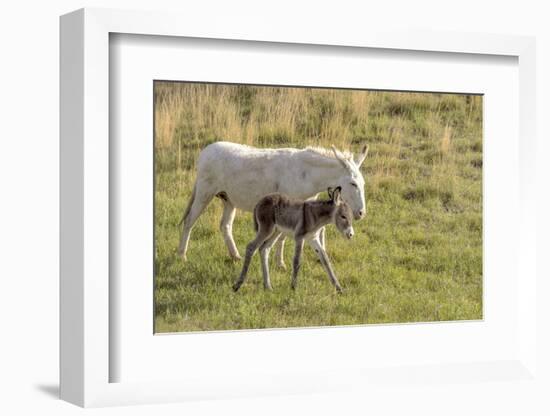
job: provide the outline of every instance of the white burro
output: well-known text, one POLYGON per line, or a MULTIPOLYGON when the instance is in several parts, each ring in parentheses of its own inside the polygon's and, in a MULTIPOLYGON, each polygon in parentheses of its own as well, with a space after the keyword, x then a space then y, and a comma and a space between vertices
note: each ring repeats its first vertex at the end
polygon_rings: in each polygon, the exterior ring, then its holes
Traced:
MULTIPOLYGON (((232 235, 232 226, 237 209, 252 212, 258 201, 264 196, 271 193, 281 193, 290 198, 303 200, 314 199, 329 187, 341 187, 341 198, 349 205, 356 220, 365 216, 366 212, 364 187, 365 182, 359 168, 368 154, 368 146, 364 146, 360 154, 354 155, 349 152, 342 152, 333 147, 329 149, 308 147, 303 149, 290 148, 272 149, 264 149, 228 142, 215 142, 204 148, 199 155, 197 166, 197 174, 191 197, 182 219, 183 226, 178 253, 185 260, 192 227, 209 203, 216 196, 222 200, 224 205, 220 228, 231 258, 241 259, 232 235)), ((284 268, 283 255, 284 236, 280 241, 277 259, 278 265, 284 268)), ((320 240, 324 248, 324 231, 321 229, 320 240)))

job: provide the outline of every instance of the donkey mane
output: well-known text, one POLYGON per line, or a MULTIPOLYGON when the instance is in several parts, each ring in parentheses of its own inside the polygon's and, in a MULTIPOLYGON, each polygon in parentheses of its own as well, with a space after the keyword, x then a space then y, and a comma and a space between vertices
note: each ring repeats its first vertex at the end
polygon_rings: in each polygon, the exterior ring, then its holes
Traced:
MULTIPOLYGON (((341 162, 336 157, 332 149, 327 149, 319 147, 312 147, 308 146, 299 152, 302 157, 303 161, 313 166, 318 166, 323 165, 329 167, 340 167, 342 166, 341 162)), ((341 152, 343 151, 338 150, 338 154, 343 158, 350 162, 353 162, 353 154, 347 151, 341 152)))
MULTIPOLYGON (((336 160, 336 157, 332 149, 328 149, 320 147, 311 146, 307 146, 304 150, 305 151, 313 153, 332 159, 336 160)), ((353 154, 350 152, 346 150, 344 151, 338 150, 339 154, 344 158, 348 160, 353 161, 353 154)))

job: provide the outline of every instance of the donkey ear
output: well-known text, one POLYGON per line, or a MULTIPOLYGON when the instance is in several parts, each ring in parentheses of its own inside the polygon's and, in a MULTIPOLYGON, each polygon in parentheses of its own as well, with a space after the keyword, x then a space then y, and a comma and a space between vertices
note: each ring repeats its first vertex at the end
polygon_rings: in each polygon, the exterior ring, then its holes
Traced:
POLYGON ((332 149, 336 159, 347 169, 350 169, 349 164, 349 163, 341 154, 336 148, 334 145, 331 145, 331 149, 332 149))
POLYGON ((339 186, 335 188, 332 194, 332 198, 331 198, 337 205, 341 203, 342 201, 341 194, 341 190, 342 190, 341 186, 339 186))
POLYGON ((362 164, 367 156, 369 148, 369 146, 368 145, 364 145, 361 152, 355 156, 354 161, 357 167, 359 168, 362 164))
POLYGON ((328 195, 331 200, 333 199, 333 193, 334 191, 332 187, 328 187, 327 191, 328 195))

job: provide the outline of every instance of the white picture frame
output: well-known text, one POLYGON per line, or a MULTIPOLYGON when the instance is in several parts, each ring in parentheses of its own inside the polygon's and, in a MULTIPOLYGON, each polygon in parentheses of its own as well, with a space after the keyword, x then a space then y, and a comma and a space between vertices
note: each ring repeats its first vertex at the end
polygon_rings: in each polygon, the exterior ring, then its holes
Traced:
POLYGON ((322 392, 375 385, 379 382, 401 382, 410 377, 410 373, 384 367, 368 374, 343 368, 334 370, 330 377, 320 378, 317 373, 303 374, 285 373, 262 379, 241 380, 233 384, 231 374, 219 374, 215 381, 206 377, 175 381, 137 382, 110 382, 109 364, 116 359, 109 347, 109 273, 109 169, 109 34, 116 33, 312 45, 330 45, 334 47, 378 48, 445 53, 499 55, 517 57, 519 67, 519 165, 518 272, 522 270, 517 293, 518 352, 505 360, 460 364, 446 363, 417 370, 416 377, 432 380, 435 372, 449 378, 480 382, 479 378, 470 376, 483 369, 505 374, 506 378, 520 381, 536 377, 536 334, 535 209, 533 183, 535 164, 535 43, 533 38, 502 35, 452 33, 352 31, 327 36, 324 32, 283 30, 271 25, 241 27, 236 34, 231 23, 221 21, 207 27, 189 17, 175 14, 93 9, 83 9, 61 17, 61 333, 60 346, 61 398, 81 406, 94 406, 181 401, 199 398, 233 397, 288 393, 322 392))

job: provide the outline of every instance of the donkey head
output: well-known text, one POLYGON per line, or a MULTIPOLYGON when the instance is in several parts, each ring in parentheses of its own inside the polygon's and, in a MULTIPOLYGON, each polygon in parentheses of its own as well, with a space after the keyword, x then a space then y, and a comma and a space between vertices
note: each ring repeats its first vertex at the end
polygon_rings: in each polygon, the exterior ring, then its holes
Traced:
POLYGON ((352 158, 347 158, 332 145, 332 149, 336 158, 345 169, 343 175, 338 179, 338 184, 341 189, 341 196, 349 205, 353 213, 355 219, 360 219, 364 217, 366 213, 366 208, 364 188, 365 182, 362 174, 360 170, 360 166, 364 161, 368 153, 368 147, 366 144, 359 154, 352 158))
POLYGON ((332 188, 328 188, 328 193, 332 203, 336 206, 333 212, 333 222, 342 235, 349 239, 353 238, 354 232, 352 224, 353 218, 353 213, 349 205, 343 200, 341 194, 342 190, 343 189, 339 186, 332 191, 332 188))

